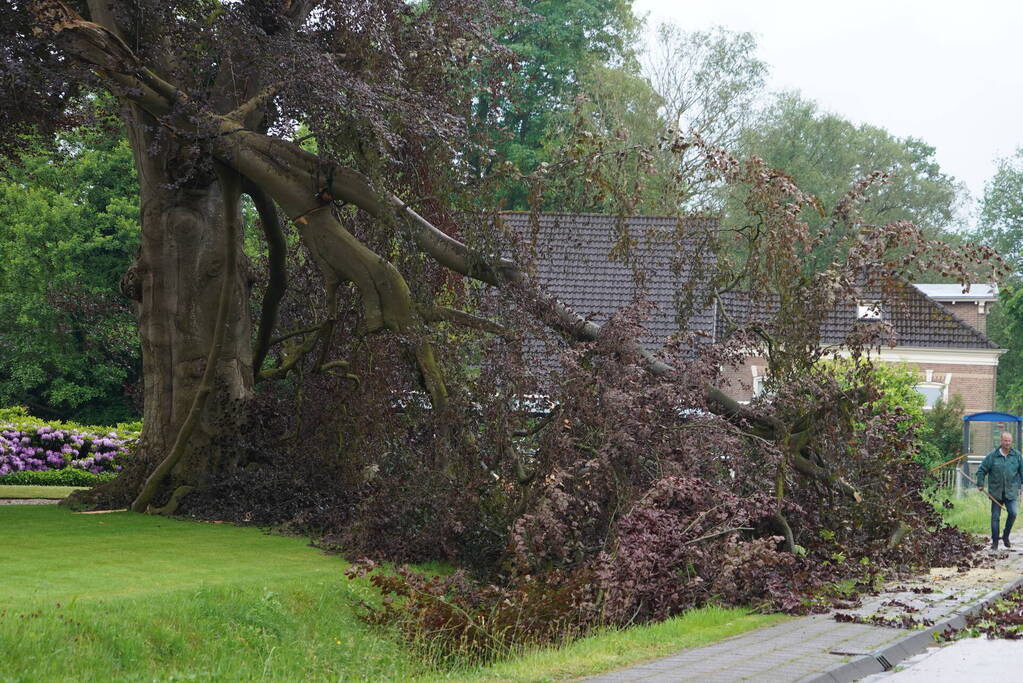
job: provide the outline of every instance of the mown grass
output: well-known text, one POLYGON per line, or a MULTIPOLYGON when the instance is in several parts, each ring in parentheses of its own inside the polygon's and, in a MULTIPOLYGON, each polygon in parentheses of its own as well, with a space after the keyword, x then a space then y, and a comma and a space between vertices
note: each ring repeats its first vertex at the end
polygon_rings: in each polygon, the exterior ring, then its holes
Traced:
POLYGON ((0 507, 0 525, 5 531, 0 574, 0 681, 235 681, 408 680, 554 680, 607 671, 776 621, 778 616, 747 615, 738 610, 702 609, 663 624, 596 635, 561 649, 532 652, 490 666, 432 670, 388 633, 358 621, 354 604, 376 598, 366 581, 343 578, 344 560, 318 552, 301 539, 262 534, 258 530, 222 524, 203 524, 123 513, 79 515, 48 505, 0 507))
POLYGON ((65 498, 72 492, 84 487, 56 486, 7 485, 0 485, 0 499, 4 498, 13 499, 28 499, 32 498, 57 500, 65 498))

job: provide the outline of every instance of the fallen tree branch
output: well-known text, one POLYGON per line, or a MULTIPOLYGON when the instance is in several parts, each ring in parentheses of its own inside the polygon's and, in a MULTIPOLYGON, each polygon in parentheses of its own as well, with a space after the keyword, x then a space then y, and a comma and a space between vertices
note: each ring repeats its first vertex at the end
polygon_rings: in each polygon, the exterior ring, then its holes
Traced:
POLYGON ((893 531, 886 544, 885 551, 892 551, 902 542, 912 529, 913 528, 903 522, 900 522, 893 531))
POLYGON ((799 453, 790 456, 794 468, 800 473, 813 478, 825 484, 830 488, 836 489, 852 498, 857 502, 862 502, 862 496, 856 489, 839 477, 814 463, 799 453))
POLYGON ((704 540, 708 540, 722 535, 742 531, 748 531, 752 530, 752 527, 736 527, 734 528, 726 529, 699 537, 686 542, 684 545, 693 544, 704 540))
POLYGON ((534 426, 527 430, 516 430, 511 433, 515 437, 523 438, 533 436, 541 431, 552 423, 561 413, 560 407, 552 410, 534 426))

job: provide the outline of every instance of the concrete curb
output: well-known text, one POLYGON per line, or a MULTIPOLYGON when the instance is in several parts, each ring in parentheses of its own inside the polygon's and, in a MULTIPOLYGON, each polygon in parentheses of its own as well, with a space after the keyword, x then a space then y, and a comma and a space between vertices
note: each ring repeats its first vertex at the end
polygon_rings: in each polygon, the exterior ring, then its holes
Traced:
POLYGON ((949 628, 960 628, 965 625, 967 616, 975 614, 1001 594, 1023 586, 1023 576, 1007 584, 1003 587, 992 591, 971 605, 961 608, 948 617, 924 630, 912 631, 880 649, 850 661, 838 663, 821 672, 799 679, 798 683, 850 683, 871 675, 887 671, 906 659, 922 652, 934 642, 933 634, 942 632, 949 628))

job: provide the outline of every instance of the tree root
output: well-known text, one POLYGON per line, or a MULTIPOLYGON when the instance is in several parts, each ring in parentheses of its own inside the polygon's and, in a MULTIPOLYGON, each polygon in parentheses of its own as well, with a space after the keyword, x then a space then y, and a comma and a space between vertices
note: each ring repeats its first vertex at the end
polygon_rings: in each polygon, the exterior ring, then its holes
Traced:
POLYGON ((181 499, 188 495, 195 488, 192 486, 184 485, 176 488, 165 506, 159 507, 148 506, 146 512, 149 514, 168 516, 174 514, 180 505, 181 499))

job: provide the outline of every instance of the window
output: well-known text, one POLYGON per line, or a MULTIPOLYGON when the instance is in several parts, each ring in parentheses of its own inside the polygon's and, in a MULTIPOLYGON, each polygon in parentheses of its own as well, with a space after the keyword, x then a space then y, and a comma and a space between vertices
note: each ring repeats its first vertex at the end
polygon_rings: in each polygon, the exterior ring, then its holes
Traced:
POLYGON ((767 378, 764 376, 757 376, 753 378, 753 397, 761 396, 764 392, 767 378))
POLYGON ((925 401, 924 410, 931 410, 939 400, 945 401, 947 384, 932 382, 924 382, 914 386, 915 390, 924 396, 925 401))
POLYGON ((880 320, 882 317, 882 301, 860 301, 857 307, 857 318, 863 320, 880 320))

